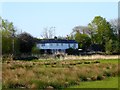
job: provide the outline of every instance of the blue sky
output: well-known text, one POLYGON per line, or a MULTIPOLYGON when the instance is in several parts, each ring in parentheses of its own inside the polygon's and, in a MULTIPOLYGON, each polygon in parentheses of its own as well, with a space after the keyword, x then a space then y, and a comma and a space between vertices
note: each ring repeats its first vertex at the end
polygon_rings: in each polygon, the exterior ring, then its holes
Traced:
POLYGON ((49 27, 48 28, 53 26, 56 27, 55 30, 56 36, 65 36, 71 33, 73 28, 78 25, 85 26, 92 21, 94 17, 99 15, 105 18, 109 21, 118 17, 118 3, 116 2, 102 2, 104 3, 96 2, 77 2, 73 3, 67 2, 38 2, 32 3, 34 2, 24 2, 22 3, 8 2, 6 3, 2 3, 2 15, 3 19, 6 19, 13 22, 13 24, 18 28, 19 32, 20 30, 25 31, 36 37, 40 37, 42 32, 45 27, 49 27))

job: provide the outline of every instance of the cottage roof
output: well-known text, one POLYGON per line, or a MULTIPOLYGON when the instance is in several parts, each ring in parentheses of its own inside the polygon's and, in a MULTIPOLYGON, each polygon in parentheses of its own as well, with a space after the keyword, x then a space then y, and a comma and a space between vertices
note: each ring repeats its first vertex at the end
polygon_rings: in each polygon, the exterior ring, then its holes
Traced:
POLYGON ((64 39, 45 39, 37 41, 37 43, 78 43, 74 40, 70 40, 64 39))

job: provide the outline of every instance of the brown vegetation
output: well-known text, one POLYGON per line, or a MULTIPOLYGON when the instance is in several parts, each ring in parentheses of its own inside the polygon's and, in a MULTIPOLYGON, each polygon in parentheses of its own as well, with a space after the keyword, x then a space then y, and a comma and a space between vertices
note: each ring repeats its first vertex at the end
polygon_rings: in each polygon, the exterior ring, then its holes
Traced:
POLYGON ((3 82, 2 87, 5 88, 40 88, 44 89, 51 88, 63 88, 67 87, 71 85, 76 85, 80 83, 82 81, 101 80, 105 78, 110 76, 114 76, 118 75, 118 66, 117 64, 109 63, 96 63, 96 61, 92 60, 88 62, 90 63, 85 64, 85 62, 78 60, 71 60, 73 61, 67 60, 68 61, 62 60, 64 61, 43 61, 39 62, 27 61, 15 61, 3 62, 3 73, 2 71, 3 78, 3 82))

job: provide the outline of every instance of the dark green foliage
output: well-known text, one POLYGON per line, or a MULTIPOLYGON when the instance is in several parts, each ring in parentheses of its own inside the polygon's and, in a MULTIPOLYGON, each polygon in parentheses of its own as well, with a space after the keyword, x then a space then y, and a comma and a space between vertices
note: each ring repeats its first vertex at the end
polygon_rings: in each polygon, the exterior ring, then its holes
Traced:
POLYGON ((79 53, 77 49, 69 48, 70 49, 66 49, 66 53, 69 55, 79 55, 79 53))
POLYGON ((91 41, 90 37, 86 34, 81 34, 78 30, 75 35, 75 40, 78 42, 79 46, 78 47, 84 50, 86 50, 87 47, 88 49, 89 45, 90 47, 91 41))
POLYGON ((23 53, 31 53, 32 49, 35 44, 34 39, 30 34, 26 33, 21 33, 23 34, 18 35, 20 46, 20 52, 23 53))
POLYGON ((104 76, 111 77, 109 76, 113 76, 112 75, 111 71, 105 71, 104 74, 104 76))
POLYGON ((85 61, 84 64, 90 64, 92 62, 88 61, 85 61))
POLYGON ((82 76, 80 77, 81 81, 87 81, 88 80, 86 76, 82 76))
POLYGON ((100 63, 100 61, 95 61, 92 63, 100 63))
POLYGON ((23 57, 19 56, 15 56, 14 55, 13 60, 22 60, 29 61, 33 60, 38 59, 37 57, 33 56, 27 56, 23 57))
POLYGON ((97 80, 103 80, 105 77, 106 76, 98 75, 97 78, 97 80))
POLYGON ((36 44, 33 48, 32 46, 32 54, 39 54, 40 53, 40 49, 36 47, 36 44))
POLYGON ((110 23, 104 18, 100 16, 96 16, 88 26, 89 26, 91 33, 91 37, 92 43, 96 44, 94 43, 96 43, 102 46, 102 51, 106 52, 106 54, 111 54, 118 53, 119 47, 117 37, 118 39, 118 37, 115 32, 115 31, 112 27, 110 23))

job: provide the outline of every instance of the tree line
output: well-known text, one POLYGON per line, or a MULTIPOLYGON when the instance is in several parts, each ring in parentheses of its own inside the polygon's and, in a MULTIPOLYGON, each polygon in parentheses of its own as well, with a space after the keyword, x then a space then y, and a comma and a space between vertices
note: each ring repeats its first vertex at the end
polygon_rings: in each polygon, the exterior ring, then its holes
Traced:
POLYGON ((75 39, 79 44, 79 48, 84 49, 82 50, 86 51, 86 49, 92 45, 99 45, 101 49, 101 51, 106 53, 107 54, 116 54, 120 53, 120 26, 119 28, 120 23, 119 22, 120 20, 116 19, 112 20, 109 22, 104 18, 100 16, 96 16, 87 26, 78 26, 74 27, 72 32, 69 36, 70 39, 75 39))
POLYGON ((12 55, 13 54, 17 54, 15 55, 23 53, 26 54, 31 54, 32 50, 32 48, 33 50, 35 46, 35 42, 36 38, 35 38, 31 35, 28 33, 24 32, 19 34, 18 35, 17 30, 14 26, 13 23, 8 21, 9 20, 5 20, 1 18, 2 24, 0 27, 1 28, 0 33, 0 34, 2 37, 2 53, 3 55, 8 54, 12 55))
MULTIPOLYGON (((79 48, 84 50, 85 52, 91 45, 96 44, 97 44, 101 46, 101 50, 107 54, 112 54, 116 53, 119 54, 120 52, 120 36, 119 20, 116 19, 109 22, 104 18, 100 16, 96 16, 87 26, 75 26, 70 34, 66 37, 57 37, 60 39, 69 39, 76 40, 78 42, 79 46, 79 48)), ((38 39, 29 34, 30 33, 24 32, 19 34, 18 31, 13 24, 14 23, 7 21, 9 20, 5 20, 1 18, 0 18, 2 22, 0 26, 0 33, 2 37, 2 54, 26 54, 39 53, 39 50, 36 48, 35 43, 38 39)), ((50 32, 51 30, 52 29, 48 30, 45 29, 44 34, 42 34, 43 39, 48 39, 53 36, 55 36, 51 34, 55 32, 50 32), (49 34, 49 38, 48 36, 49 34)))

